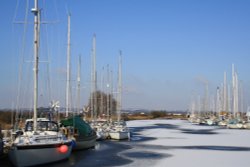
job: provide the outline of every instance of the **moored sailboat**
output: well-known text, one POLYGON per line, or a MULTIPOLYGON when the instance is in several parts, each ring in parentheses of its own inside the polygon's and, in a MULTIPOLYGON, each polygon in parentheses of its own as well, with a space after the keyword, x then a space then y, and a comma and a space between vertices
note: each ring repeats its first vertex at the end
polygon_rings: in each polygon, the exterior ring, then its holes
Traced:
POLYGON ((91 128, 89 124, 84 121, 80 116, 74 116, 74 117, 66 119, 61 121, 61 125, 64 127, 62 129, 64 130, 66 135, 73 140, 73 150, 78 150, 91 148, 95 146, 97 136, 96 135, 95 131, 91 128))
POLYGON ((129 130, 126 125, 126 122, 122 121, 121 120, 121 115, 122 97, 122 67, 121 52, 120 50, 119 63, 119 67, 118 74, 119 72, 118 81, 118 92, 117 109, 117 122, 111 126, 109 133, 110 138, 112 139, 121 140, 130 138, 130 134, 129 130))
MULTIPOLYGON (((73 116, 69 116, 69 111, 70 107, 69 106, 70 88, 71 73, 70 72, 70 61, 71 57, 70 48, 70 36, 71 38, 70 29, 70 20, 71 16, 69 14, 68 17, 68 38, 67 59, 67 73, 66 94, 66 119, 62 120, 61 121, 61 125, 64 132, 67 136, 68 138, 72 139, 73 143, 73 150, 78 150, 91 148, 95 146, 96 138, 97 137, 95 131, 91 128, 89 124, 84 121, 79 115, 79 113, 77 114, 76 115, 73 111, 73 116)), ((78 77, 78 81, 80 82, 80 60, 79 59, 78 77)), ((78 92, 78 99, 80 93, 78 92)), ((78 86, 81 84, 79 83, 78 82, 78 86)), ((80 88, 77 90, 80 91, 80 88)), ((78 106, 79 108, 79 103, 78 106)))
POLYGON ((33 119, 26 120, 25 130, 21 133, 17 135, 12 144, 9 151, 9 158, 14 166, 29 166, 45 164, 65 159, 69 157, 71 153, 72 147, 72 141, 66 138, 59 130, 57 123, 52 121, 45 118, 37 118, 38 89, 38 62, 39 57, 38 53, 39 47, 39 28, 40 24, 39 15, 40 10, 38 7, 38 0, 34 0, 34 8, 31 9, 34 15, 34 91, 34 96, 33 115, 33 119))
POLYGON ((13 143, 9 151, 9 157, 12 163, 16 166, 30 166, 44 164, 62 160, 68 158, 70 155, 72 147, 72 141, 67 139, 63 134, 59 132, 59 128, 56 122, 51 121, 45 118, 37 118, 37 127, 34 131, 34 124, 33 119, 26 120, 25 130, 22 135, 18 136, 13 143))

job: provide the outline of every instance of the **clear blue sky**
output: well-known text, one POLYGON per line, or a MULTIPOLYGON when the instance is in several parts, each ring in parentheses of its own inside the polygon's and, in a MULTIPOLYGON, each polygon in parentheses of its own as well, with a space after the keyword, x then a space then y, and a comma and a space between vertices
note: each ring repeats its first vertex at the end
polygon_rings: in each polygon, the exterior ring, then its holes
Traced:
MULTIPOLYGON (((82 80, 84 88, 82 90, 82 103, 86 104, 89 92, 90 72, 90 55, 92 36, 96 32, 97 40, 97 69, 100 75, 101 68, 109 63, 115 74, 117 73, 118 51, 123 50, 123 108, 168 109, 187 109, 190 102, 191 93, 203 95, 203 85, 200 80, 207 80, 209 84, 210 95, 214 94, 216 87, 221 85, 224 71, 228 72, 228 84, 231 80, 231 63, 235 64, 239 75, 239 79, 243 81, 246 106, 250 101, 249 95, 250 81, 250 1, 246 0, 116 0, 40 0, 40 5, 44 13, 43 18, 47 21, 59 21, 53 24, 47 25, 48 42, 50 53, 50 64, 52 79, 52 98, 61 100, 61 106, 64 106, 64 96, 66 59, 67 27, 67 11, 71 11, 72 27, 72 72, 73 81, 76 74, 77 59, 78 55, 82 54, 82 80)), ((13 20, 24 20, 26 0, 20 0, 16 11, 17 0, 2 0, 0 7, 0 47, 1 69, 0 74, 1 78, 0 95, 0 108, 10 107, 16 102, 18 75, 18 67, 20 63, 20 52, 22 43, 23 25, 13 24, 13 20)), ((26 47, 24 60, 32 60, 32 47, 27 38, 32 38, 32 24, 28 24, 26 47)), ((26 80, 28 86, 32 88, 32 72, 31 77, 26 80)), ((44 63, 41 67, 41 71, 46 69, 44 63)), ((32 66, 27 61, 23 66, 32 66)), ((40 95, 42 100, 46 101, 44 95, 40 95)), ((30 23, 33 16, 29 16, 30 23)), ((41 32, 46 32, 44 27, 41 32)), ((31 6, 34 1, 30 1, 31 6)))

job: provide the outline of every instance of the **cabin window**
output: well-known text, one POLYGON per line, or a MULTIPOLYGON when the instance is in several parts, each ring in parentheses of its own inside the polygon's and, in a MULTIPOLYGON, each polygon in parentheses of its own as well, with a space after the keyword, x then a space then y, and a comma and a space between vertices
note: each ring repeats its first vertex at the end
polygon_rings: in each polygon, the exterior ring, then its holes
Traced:
MULTIPOLYGON (((58 132, 58 126, 55 122, 43 121, 38 121, 37 124, 37 130, 42 131, 54 131, 58 132)), ((28 121, 30 122, 27 122, 25 127, 25 131, 33 131, 33 121, 28 121)))

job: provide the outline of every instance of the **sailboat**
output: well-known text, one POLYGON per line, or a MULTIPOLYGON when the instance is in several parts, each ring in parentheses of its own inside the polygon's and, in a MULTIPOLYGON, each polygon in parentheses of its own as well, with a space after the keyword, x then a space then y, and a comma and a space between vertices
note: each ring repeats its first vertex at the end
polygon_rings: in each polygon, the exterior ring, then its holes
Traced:
POLYGON ((89 124, 84 121, 81 117, 76 115, 70 118, 63 120, 61 120, 61 125, 62 125, 66 135, 73 140, 73 150, 80 150, 84 149, 93 148, 95 147, 96 139, 97 138, 96 133, 91 127, 89 124))
POLYGON ((241 117, 239 110, 239 87, 238 74, 234 67, 234 64, 232 64, 232 99, 233 105, 232 103, 233 114, 231 119, 229 119, 227 126, 228 128, 233 129, 243 129, 244 127, 244 123, 241 117))
POLYGON ((244 125, 245 130, 246 129, 250 129, 250 107, 248 107, 246 115, 247 119, 244 125))
POLYGON ((121 56, 121 52, 120 50, 119 63, 119 67, 118 74, 119 72, 118 81, 118 91, 117 108, 117 122, 114 122, 114 123, 109 132, 109 135, 111 139, 122 140, 122 139, 126 139, 130 138, 130 134, 129 130, 126 125, 126 122, 122 121, 121 119, 121 115, 122 97, 122 65, 121 60, 122 62, 121 56))
MULTIPOLYGON (((67 63, 67 73, 66 94, 66 119, 62 120, 61 121, 61 125, 64 132, 67 136, 67 137, 72 139, 73 143, 73 150, 78 150, 91 148, 95 146, 96 138, 97 137, 95 131, 91 128, 89 124, 84 121, 80 116, 73 113, 73 116, 69 117, 69 109, 70 85, 70 60, 71 56, 70 51, 70 15, 68 15, 68 42, 67 63)), ((79 58, 78 78, 78 85, 80 85, 80 60, 79 58)), ((78 92, 81 89, 79 88, 78 88, 78 92)), ((79 97, 79 93, 78 94, 78 99, 79 97)))
MULTIPOLYGON (((98 100, 97 81, 96 62, 96 34, 93 35, 92 46, 91 65, 91 93, 90 102, 91 120, 91 124, 90 122, 91 127, 95 130, 97 136, 96 140, 103 140, 108 138, 108 130, 109 124, 108 126, 108 121, 104 119, 97 119, 97 117, 98 103, 97 105, 98 100)), ((100 92, 100 102, 101 100, 100 108, 101 112, 98 114, 103 113, 104 106, 103 108, 103 94, 104 93, 100 92)), ((101 83, 102 85, 103 83, 103 75, 102 73, 101 83)))
POLYGON ((72 140, 67 139, 60 131, 57 123, 52 121, 45 118, 37 118, 37 113, 38 91, 38 63, 39 37, 39 27, 40 23, 39 18, 40 9, 38 7, 38 0, 34 0, 34 8, 31 10, 34 15, 34 92, 33 119, 27 119, 24 131, 15 138, 13 142, 9 151, 9 158, 14 166, 29 166, 45 164, 66 159, 70 156, 72 148, 72 140))

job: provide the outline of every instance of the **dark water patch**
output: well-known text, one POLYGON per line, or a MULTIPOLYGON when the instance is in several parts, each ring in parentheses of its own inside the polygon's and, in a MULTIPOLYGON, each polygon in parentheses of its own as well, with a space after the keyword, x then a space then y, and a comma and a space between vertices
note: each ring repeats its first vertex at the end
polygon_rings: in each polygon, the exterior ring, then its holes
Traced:
POLYGON ((223 151, 250 151, 250 147, 246 147, 230 146, 183 146, 185 147, 181 147, 179 148, 186 149, 202 150, 208 150, 223 151))
POLYGON ((46 165, 46 167, 75 167, 83 167, 81 166, 88 167, 98 166, 101 167, 105 167, 120 166, 128 164, 133 162, 133 161, 124 157, 120 156, 119 155, 120 152, 131 149, 132 147, 128 145, 117 142, 109 141, 100 141, 102 142, 97 142, 96 149, 91 149, 73 152, 69 159, 67 161, 55 163, 56 164, 46 165))
POLYGON ((160 123, 155 124, 153 125, 157 125, 157 128, 163 128, 166 129, 164 128, 169 129, 179 129, 179 126, 178 125, 168 124, 160 123))
POLYGON ((131 129, 129 130, 135 133, 137 133, 141 132, 145 130, 156 129, 179 129, 179 126, 178 125, 170 124, 165 124, 157 123, 159 124, 154 124, 153 126, 137 127, 132 127, 128 128, 131 129))
POLYGON ((159 150, 165 150, 172 149, 172 146, 157 145, 142 144, 139 144, 135 146, 137 147, 146 149, 159 150))
POLYGON ((148 151, 143 152, 139 151, 141 152, 132 152, 122 154, 124 155, 131 158, 146 159, 158 159, 165 158, 173 156, 169 154, 164 154, 152 152, 148 152, 148 151))
POLYGON ((213 146, 209 145, 187 146, 172 146, 156 145, 150 145, 140 144, 136 146, 139 147, 148 149, 157 150, 172 150, 179 149, 196 150, 206 150, 223 151, 250 151, 250 147, 246 147, 232 146, 213 146))
POLYGON ((179 129, 183 132, 182 133, 190 134, 205 135, 212 135, 217 134, 219 133, 214 130, 216 129, 179 129))
POLYGON ((145 137, 141 135, 141 131, 142 132, 146 130, 155 129, 178 129, 178 126, 177 125, 167 124, 156 124, 153 126, 137 127, 132 127, 128 128, 130 129, 131 138, 132 142, 134 137, 135 137, 135 141, 143 141, 154 140, 157 138, 151 137, 145 137))
POLYGON ((205 127, 212 127, 214 130, 219 129, 227 129, 227 126, 211 125, 205 124, 195 124, 192 126, 205 127))
POLYGON ((130 131, 130 132, 137 133, 141 132, 145 130, 154 129, 158 128, 158 126, 147 126, 143 127, 129 127, 130 131))
POLYGON ((0 166, 3 167, 12 167, 13 166, 10 162, 8 158, 8 155, 6 154, 4 154, 0 156, 0 166))
POLYGON ((180 137, 158 137, 158 139, 168 139, 172 140, 179 139, 186 139, 188 138, 180 137))
MULTIPOLYGON (((155 140, 158 138, 154 137, 148 137, 141 134, 142 131, 153 129, 179 129, 179 126, 171 124, 162 124, 158 123, 160 124, 154 124, 153 126, 137 127, 132 127, 128 128, 130 129, 131 138, 130 136, 130 141, 138 142, 142 142, 146 141, 155 140)), ((183 138, 177 138, 171 137, 167 137, 163 139, 185 139, 183 138)))

